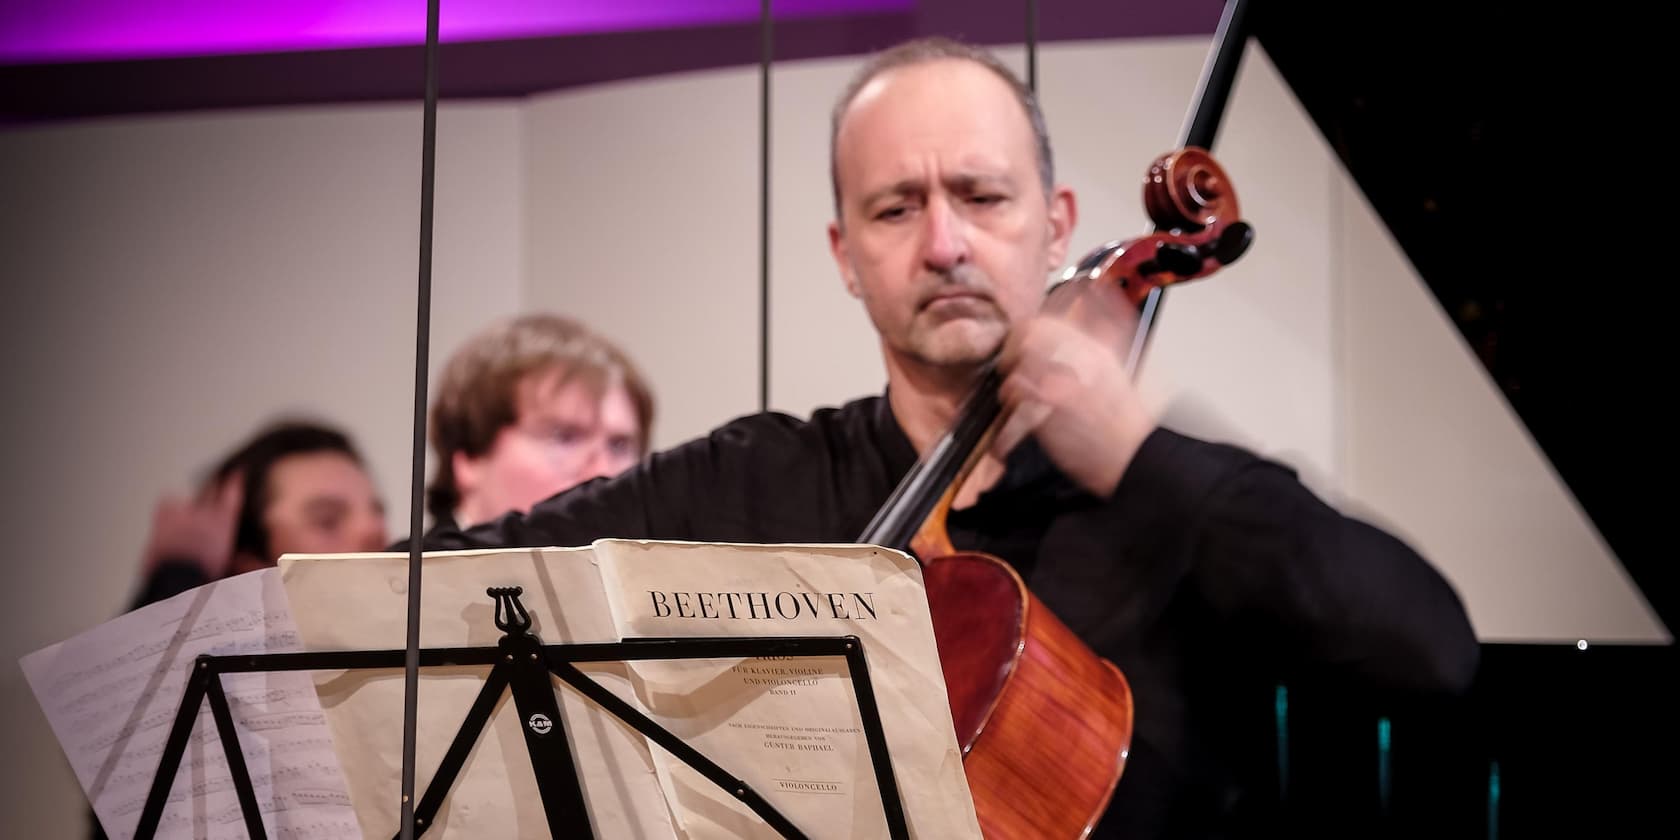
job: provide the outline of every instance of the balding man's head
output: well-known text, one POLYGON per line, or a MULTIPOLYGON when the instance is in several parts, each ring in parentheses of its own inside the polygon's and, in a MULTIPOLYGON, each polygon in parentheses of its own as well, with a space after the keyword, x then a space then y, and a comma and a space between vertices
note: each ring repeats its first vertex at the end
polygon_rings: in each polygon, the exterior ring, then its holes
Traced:
POLYGON ((841 189, 838 169, 840 133, 845 118, 853 103, 869 84, 895 70, 936 61, 968 61, 987 69, 1005 83, 1020 106, 1033 134, 1038 174, 1046 196, 1051 192, 1054 182, 1053 159, 1045 121, 1035 95, 1015 74, 1012 70, 988 50, 940 37, 929 37, 906 42, 877 54, 854 76, 834 106, 831 116, 831 183, 837 220, 841 218, 841 189))

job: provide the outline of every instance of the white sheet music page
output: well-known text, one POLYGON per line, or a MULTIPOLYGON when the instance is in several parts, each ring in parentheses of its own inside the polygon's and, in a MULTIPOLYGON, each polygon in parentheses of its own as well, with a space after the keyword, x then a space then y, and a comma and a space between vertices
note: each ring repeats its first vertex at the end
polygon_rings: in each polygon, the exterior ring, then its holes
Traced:
MULTIPOLYGON (((299 640, 276 569, 265 569, 218 581, 144 607, 21 658, 22 669, 107 834, 115 840, 132 838, 181 701, 196 656, 299 651, 299 640)), ((361 838, 314 685, 306 672, 225 674, 223 684, 265 828, 269 838, 361 838)), ((247 833, 209 704, 204 701, 182 756, 157 836, 167 838, 245 838, 247 833)))
MULTIPOLYGON (((738 545, 614 540, 593 543, 620 633, 627 637, 857 636, 861 641, 910 834, 917 839, 981 837, 957 742, 920 569, 909 555, 869 546, 738 545)), ((650 716, 733 775, 745 781, 803 833, 815 839, 887 837, 882 800, 867 746, 854 684, 844 657, 764 657, 732 660, 642 661, 631 665, 638 697, 650 716)), ((733 796, 657 747, 652 748, 668 800, 686 839, 780 837, 733 796)))

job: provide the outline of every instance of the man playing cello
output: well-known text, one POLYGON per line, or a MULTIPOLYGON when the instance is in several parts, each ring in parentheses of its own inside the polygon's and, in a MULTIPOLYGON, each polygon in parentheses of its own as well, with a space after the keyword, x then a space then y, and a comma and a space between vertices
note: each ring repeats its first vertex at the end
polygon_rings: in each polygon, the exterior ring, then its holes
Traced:
POLYGON ((1328 507, 1282 466, 1238 448, 1195 440, 1159 426, 1139 399, 1112 333, 1098 335, 1041 309, 1048 274, 1063 266, 1077 217, 1074 192, 1054 182, 1050 145, 1034 95, 1003 65, 982 50, 934 38, 902 45, 873 58, 846 91, 835 109, 831 164, 837 215, 827 231, 839 274, 877 329, 888 378, 885 392, 799 419, 772 412, 741 418, 610 479, 598 479, 474 529, 431 534, 425 549, 584 544, 601 537, 743 542, 853 542, 916 461, 950 424, 982 365, 996 359, 1010 421, 959 491, 946 525, 956 547, 1007 557, 1040 600, 1099 655, 1117 664, 1131 685, 1139 715, 1126 770, 1093 837, 1193 836, 1218 830, 1229 795, 1218 743, 1210 734, 1223 715, 1220 677, 1236 664, 1273 676, 1312 668, 1379 690, 1419 694, 1456 693, 1468 686, 1478 663, 1478 643, 1455 591, 1433 567, 1399 539, 1328 507))

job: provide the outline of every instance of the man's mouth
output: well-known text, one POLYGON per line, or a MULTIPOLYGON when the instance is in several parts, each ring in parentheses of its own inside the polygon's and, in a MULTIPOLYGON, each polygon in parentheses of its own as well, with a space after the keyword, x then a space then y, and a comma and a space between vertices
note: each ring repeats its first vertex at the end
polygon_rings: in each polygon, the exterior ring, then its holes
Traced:
POLYGON ((940 317, 971 317, 987 315, 995 311, 995 305, 989 296, 980 293, 964 291, 941 292, 927 299, 921 307, 923 312, 940 317))
POLYGON ((969 302, 991 304, 990 296, 981 292, 970 290, 950 290, 936 293, 928 297, 923 304, 924 308, 931 307, 937 304, 953 302, 969 302))

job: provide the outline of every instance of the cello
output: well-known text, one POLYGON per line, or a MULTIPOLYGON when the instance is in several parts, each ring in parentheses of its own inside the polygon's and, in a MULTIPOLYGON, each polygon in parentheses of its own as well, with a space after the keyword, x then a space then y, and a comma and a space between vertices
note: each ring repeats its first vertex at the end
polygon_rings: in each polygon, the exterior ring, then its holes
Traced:
MULTIPOLYGON (((1007 418, 999 397, 1001 378, 994 364, 984 366, 952 425, 907 473, 857 541, 908 551, 921 563, 934 632, 965 771, 982 831, 987 838, 1078 838, 1086 835, 1105 811, 1125 766, 1132 734, 1134 708, 1129 684, 1117 665, 1098 656, 1039 601, 1007 561, 985 553, 957 551, 944 526, 956 494, 1007 418)), ((1045 306, 1072 316, 1080 306, 1139 306, 1165 286, 1207 276, 1241 256, 1251 242, 1252 230, 1240 217, 1237 198, 1222 168, 1203 148, 1188 146, 1155 159, 1144 180, 1144 203, 1158 232, 1101 246, 1065 272, 1046 295, 1045 306)))

